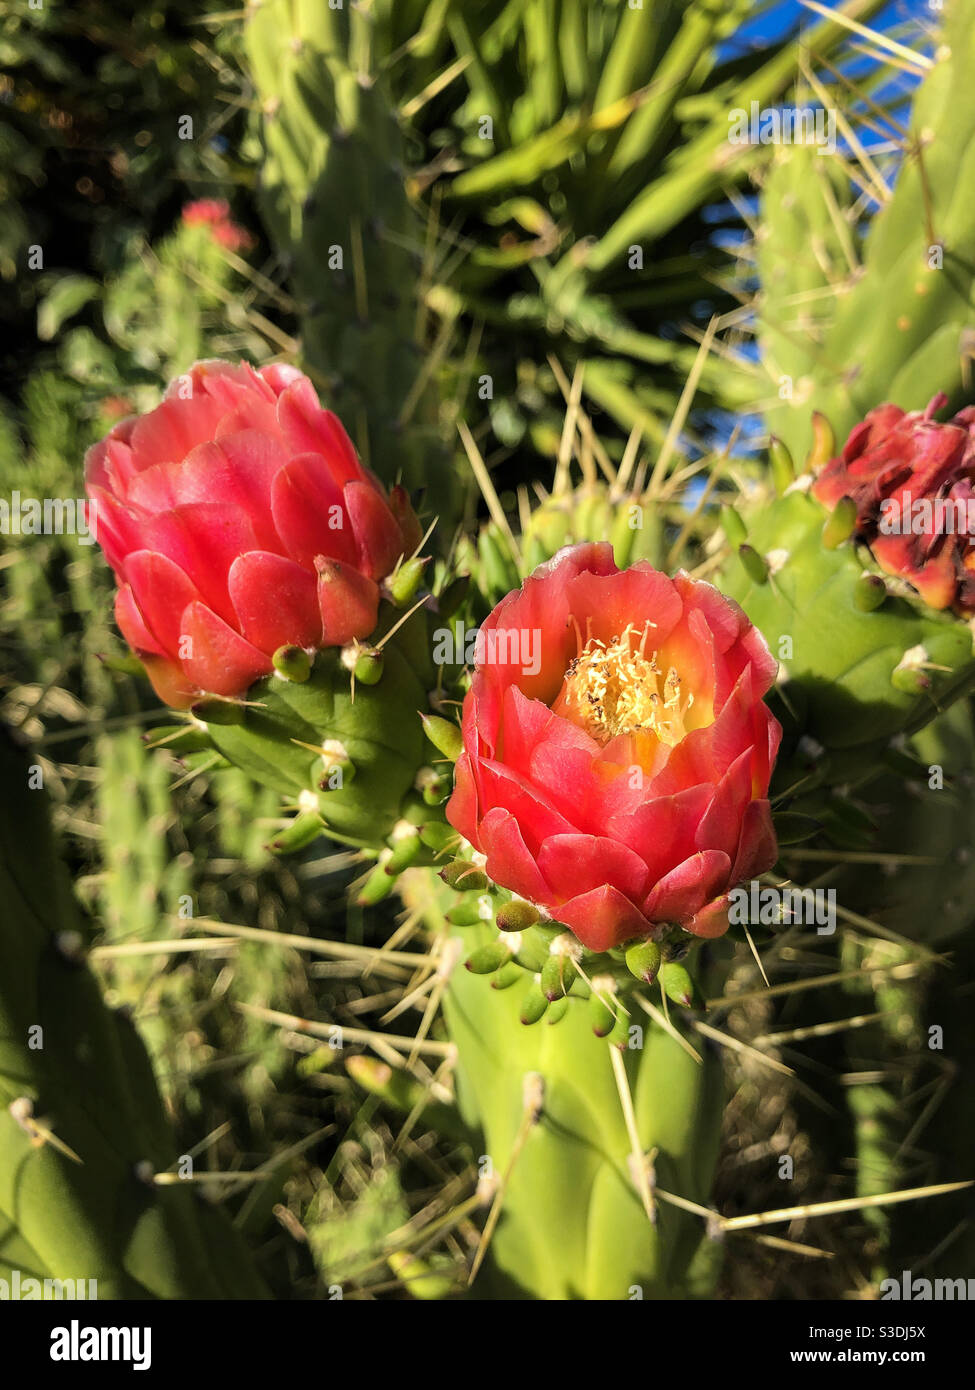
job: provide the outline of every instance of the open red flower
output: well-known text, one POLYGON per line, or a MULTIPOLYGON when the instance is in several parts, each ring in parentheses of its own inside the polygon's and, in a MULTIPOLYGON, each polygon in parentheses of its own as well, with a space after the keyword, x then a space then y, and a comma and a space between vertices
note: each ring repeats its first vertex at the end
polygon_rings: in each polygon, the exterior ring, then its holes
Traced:
POLYGON ((402 488, 389 494, 361 464, 337 416, 322 408, 312 384, 295 368, 279 365, 260 368, 207 360, 172 382, 162 403, 150 413, 120 422, 85 457, 86 489, 95 509, 98 538, 117 578, 116 619, 125 638, 143 660, 159 696, 170 705, 187 707, 203 693, 234 697, 272 669, 271 655, 283 645, 313 648, 340 646, 369 635, 376 625, 381 582, 419 542, 419 526, 402 488))
POLYGON ((889 403, 876 408, 852 431, 840 456, 828 462, 813 483, 813 495, 830 509, 845 495, 855 501, 858 537, 868 544, 878 564, 886 573, 906 579, 933 609, 952 607, 963 613, 975 612, 975 494, 975 408, 967 408, 945 424, 932 418, 948 399, 939 394, 923 412, 907 412, 889 403))
POLYGON ((698 936, 719 936, 727 927, 728 894, 738 883, 770 868, 777 856, 767 794, 781 729, 761 700, 776 675, 776 664, 763 639, 740 609, 711 586, 680 573, 672 580, 643 562, 618 571, 610 544, 584 544, 561 552, 498 605, 481 628, 479 658, 463 711, 463 742, 447 818, 485 858, 490 877, 566 924, 586 946, 601 951, 675 922, 698 936))

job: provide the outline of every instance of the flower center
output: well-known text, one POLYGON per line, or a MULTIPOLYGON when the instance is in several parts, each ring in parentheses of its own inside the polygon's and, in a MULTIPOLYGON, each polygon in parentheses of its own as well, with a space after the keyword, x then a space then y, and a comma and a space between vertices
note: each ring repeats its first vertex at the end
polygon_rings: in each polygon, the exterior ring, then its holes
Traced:
POLYGON ((583 645, 577 628, 580 649, 568 666, 561 691, 551 709, 582 727, 601 745, 620 735, 650 732, 669 747, 679 743, 688 732, 685 721, 694 699, 693 692, 683 693, 680 673, 671 665, 664 673, 656 650, 646 653, 650 624, 648 620, 641 632, 631 624, 607 644, 590 636, 583 645), (634 649, 633 638, 640 639, 634 649))

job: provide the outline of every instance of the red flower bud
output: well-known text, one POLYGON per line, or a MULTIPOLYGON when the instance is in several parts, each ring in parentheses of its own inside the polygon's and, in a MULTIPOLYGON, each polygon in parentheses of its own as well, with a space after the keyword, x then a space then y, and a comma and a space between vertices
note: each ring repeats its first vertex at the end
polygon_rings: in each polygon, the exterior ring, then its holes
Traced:
POLYGON ((211 361, 198 363, 170 386, 162 403, 147 415, 121 422, 86 455, 86 489, 95 507, 99 539, 119 582, 115 613, 124 637, 142 658, 160 697, 169 704, 187 707, 203 693, 234 697, 272 669, 272 656, 280 646, 329 647, 368 637, 376 626, 380 583, 411 548, 419 527, 406 499, 397 492, 394 511, 377 479, 363 468, 337 416, 322 408, 310 381, 294 368, 280 365, 261 368, 211 361))
POLYGON ((487 875, 567 925, 586 946, 600 951, 652 933, 659 924, 676 922, 699 936, 719 936, 727 927, 727 893, 738 883, 770 868, 777 855, 767 793, 781 729, 762 701, 776 674, 776 664, 763 639, 739 608, 709 585, 680 573, 672 580, 642 562, 620 572, 609 544, 588 544, 562 551, 498 605, 481 628, 478 663, 463 710, 463 748, 447 819, 485 856, 487 875))
POLYGON ((813 483, 813 495, 831 510, 844 495, 856 505, 856 534, 869 545, 881 570, 909 581, 932 609, 952 608, 966 614, 975 611, 975 559, 971 543, 975 533, 975 408, 966 408, 946 424, 932 418, 948 399, 942 395, 935 397, 924 412, 907 412, 889 403, 876 408, 852 431, 841 455, 827 463, 813 483))

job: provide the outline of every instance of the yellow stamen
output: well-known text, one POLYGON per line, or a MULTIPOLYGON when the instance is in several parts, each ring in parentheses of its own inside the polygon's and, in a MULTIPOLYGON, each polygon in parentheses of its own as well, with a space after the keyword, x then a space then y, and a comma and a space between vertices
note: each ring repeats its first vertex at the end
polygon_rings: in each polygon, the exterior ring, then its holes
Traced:
POLYGON ((582 648, 568 665, 562 689, 552 708, 554 712, 580 725, 601 745, 618 736, 644 731, 653 733, 662 743, 672 747, 688 733, 684 722, 694 696, 690 693, 682 703, 682 682, 679 672, 671 665, 661 688, 656 650, 646 655, 648 631, 653 624, 646 622, 641 633, 630 624, 607 644, 588 635, 583 647, 577 622, 577 641, 582 648), (639 635, 639 645, 634 651, 631 636, 639 635))

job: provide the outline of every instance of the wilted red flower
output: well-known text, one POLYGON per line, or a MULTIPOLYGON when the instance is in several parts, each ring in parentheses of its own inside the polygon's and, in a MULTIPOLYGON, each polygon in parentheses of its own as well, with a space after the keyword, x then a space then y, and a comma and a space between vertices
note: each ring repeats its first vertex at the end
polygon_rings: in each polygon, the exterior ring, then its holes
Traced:
POLYGON ((948 423, 939 423, 932 416, 948 402, 944 395, 935 396, 924 412, 907 412, 889 403, 872 410, 850 435, 841 455, 826 464, 811 488, 818 500, 831 509, 846 495, 856 504, 858 536, 869 545, 879 565, 886 573, 907 579, 933 609, 952 607, 964 612, 975 611, 975 557, 970 544, 975 533, 975 507, 972 486, 975 475, 975 408, 965 408, 948 423))
POLYGON ((376 625, 381 581, 420 542, 419 527, 403 488, 389 494, 361 464, 337 416, 322 408, 311 382, 292 366, 274 365, 260 368, 207 360, 172 382, 161 405, 146 415, 120 422, 85 457, 86 489, 97 508, 98 538, 119 582, 115 611, 121 632, 143 660, 160 698, 174 706, 188 706, 203 692, 234 697, 272 669, 271 655, 281 646, 341 646, 370 634, 376 625))
POLYGON ((727 927, 728 892, 740 882, 771 867, 777 855, 767 793, 781 729, 762 701, 776 674, 776 661, 742 611, 710 585, 679 573, 672 581, 645 562, 618 571, 610 544, 587 544, 562 551, 498 605, 481 628, 481 654, 463 710, 463 743, 447 818, 485 857, 491 879, 544 909, 592 949, 604 950, 673 922, 700 936, 719 936, 727 927))

